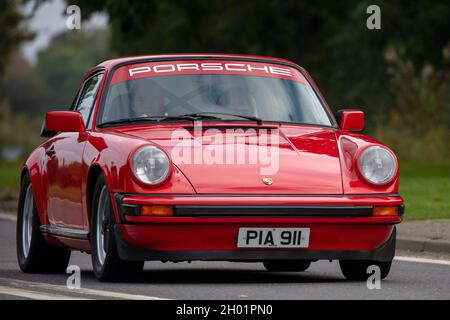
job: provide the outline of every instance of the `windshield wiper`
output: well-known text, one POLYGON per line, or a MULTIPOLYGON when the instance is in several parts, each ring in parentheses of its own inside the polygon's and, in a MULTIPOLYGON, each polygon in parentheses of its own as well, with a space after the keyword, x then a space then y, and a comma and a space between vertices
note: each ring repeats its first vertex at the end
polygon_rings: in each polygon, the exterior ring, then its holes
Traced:
MULTIPOLYGON (((185 114, 184 116, 199 117, 201 117, 211 115, 220 115, 237 117, 257 122, 257 124, 261 124, 263 120, 257 117, 242 115, 229 113, 213 112, 200 112, 198 113, 185 114)), ((217 117, 212 117, 215 118, 220 119, 217 117)))
POLYGON ((109 121, 107 121, 97 125, 99 128, 111 126, 118 124, 127 123, 139 122, 152 121, 156 121, 158 120, 146 117, 141 117, 137 118, 128 118, 120 119, 109 121))
POLYGON ((173 120, 186 120, 193 121, 197 119, 193 117, 179 116, 151 116, 149 117, 126 118, 104 122, 98 125, 99 128, 111 126, 118 124, 128 123, 149 122, 157 122, 173 120))
POLYGON ((99 128, 107 127, 109 126, 113 126, 117 124, 129 123, 148 122, 158 122, 180 120, 194 121, 202 119, 221 119, 213 116, 198 114, 200 115, 187 115, 165 116, 151 116, 145 117, 127 118, 115 120, 104 122, 98 125, 99 128))

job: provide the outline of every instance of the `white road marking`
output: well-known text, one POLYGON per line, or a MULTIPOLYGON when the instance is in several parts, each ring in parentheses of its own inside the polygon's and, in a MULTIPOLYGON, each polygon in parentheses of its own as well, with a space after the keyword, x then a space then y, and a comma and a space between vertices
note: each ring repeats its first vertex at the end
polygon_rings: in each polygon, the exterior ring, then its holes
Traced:
POLYGON ((0 286, 0 294, 20 297, 23 298, 35 299, 42 300, 89 300, 85 298, 79 298, 67 296, 59 295, 48 293, 37 292, 33 291, 15 288, 3 286, 0 286))
POLYGON ((412 257, 402 256, 396 256, 394 259, 398 261, 411 262, 420 263, 437 264, 442 265, 446 265, 450 266, 450 261, 446 260, 442 260, 425 258, 412 257))
POLYGON ((0 220, 15 221, 13 222, 17 221, 17 219, 16 215, 3 213, 0 213, 0 220))
POLYGON ((40 290, 50 290, 64 293, 68 293, 84 295, 106 298, 124 299, 131 300, 169 300, 165 298, 152 296, 131 294, 116 292, 84 288, 78 289, 69 289, 65 286, 34 282, 18 280, 14 279, 0 278, 0 283, 4 286, 13 288, 23 288, 40 290))

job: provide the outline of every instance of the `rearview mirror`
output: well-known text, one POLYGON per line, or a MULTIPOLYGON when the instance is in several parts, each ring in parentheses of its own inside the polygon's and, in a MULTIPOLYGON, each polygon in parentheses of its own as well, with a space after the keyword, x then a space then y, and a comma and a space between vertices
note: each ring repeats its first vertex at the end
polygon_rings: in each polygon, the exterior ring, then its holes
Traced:
POLYGON ((346 109, 344 110, 339 110, 336 115, 336 119, 338 122, 342 131, 360 131, 364 129, 364 112, 362 111, 356 110, 346 109))
POLYGON ((54 134, 60 132, 77 132, 81 133, 85 131, 85 126, 81 114, 77 112, 71 111, 54 111, 50 112, 47 112, 44 124, 42 129, 41 136, 44 131, 48 134, 54 134))

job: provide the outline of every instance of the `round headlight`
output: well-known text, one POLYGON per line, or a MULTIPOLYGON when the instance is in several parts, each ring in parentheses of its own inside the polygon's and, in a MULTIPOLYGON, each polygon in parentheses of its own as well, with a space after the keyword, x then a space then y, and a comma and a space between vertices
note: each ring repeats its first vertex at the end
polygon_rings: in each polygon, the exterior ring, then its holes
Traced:
POLYGON ((384 185, 390 182, 395 177, 397 170, 396 160, 390 151, 385 148, 378 146, 372 146, 365 149, 362 153, 359 158, 359 170, 364 179, 365 179, 370 183, 377 185, 384 185))
POLYGON ((170 161, 168 157, 164 151, 155 146, 144 146, 137 150, 134 154, 132 158, 132 168, 135 176, 142 182, 146 184, 153 185, 159 184, 165 180, 168 176, 170 172, 170 161))

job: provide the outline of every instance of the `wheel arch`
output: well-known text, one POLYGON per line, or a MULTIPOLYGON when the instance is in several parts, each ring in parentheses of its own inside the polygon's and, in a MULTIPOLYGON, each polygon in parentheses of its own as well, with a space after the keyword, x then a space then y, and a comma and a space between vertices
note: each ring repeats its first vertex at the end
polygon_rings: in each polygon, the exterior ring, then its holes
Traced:
MULTIPOLYGON (((98 178, 101 174, 105 177, 106 183, 111 193, 112 187, 112 181, 110 181, 110 177, 108 174, 109 171, 103 166, 99 163, 93 163, 90 167, 88 173, 86 183, 86 191, 87 221, 90 228, 91 223, 91 219, 92 213, 91 211, 95 188, 98 178)), ((117 211, 115 202, 112 197, 111 200, 115 215, 117 220, 117 211)))
POLYGON ((34 199, 38 213, 40 222, 42 224, 47 224, 45 198, 46 200, 46 191, 42 178, 46 174, 44 169, 39 165, 39 161, 36 161, 37 154, 33 154, 26 162, 23 166, 20 173, 20 187, 22 187, 23 181, 26 175, 28 174, 32 186, 34 199))
POLYGON ((94 194, 95 186, 96 183, 98 178, 101 174, 105 175, 104 171, 100 165, 96 163, 89 168, 89 169, 86 186, 87 204, 87 216, 89 225, 90 225, 91 213, 91 208, 94 194))
POLYGON ((20 186, 23 182, 23 178, 24 180, 25 174, 27 174, 28 173, 29 175, 29 171, 28 169, 25 165, 21 170, 20 177, 20 186))

